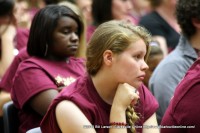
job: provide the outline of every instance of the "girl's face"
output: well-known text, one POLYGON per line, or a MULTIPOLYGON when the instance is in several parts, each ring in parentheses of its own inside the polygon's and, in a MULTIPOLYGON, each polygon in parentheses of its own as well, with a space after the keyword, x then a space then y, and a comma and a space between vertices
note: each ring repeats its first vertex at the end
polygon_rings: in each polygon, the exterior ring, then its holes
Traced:
POLYGON ((146 54, 146 45, 142 39, 139 40, 130 44, 130 45, 125 51, 118 55, 114 55, 114 61, 115 65, 113 65, 112 71, 114 74, 114 76, 118 82, 119 83, 127 83, 137 88, 140 86, 143 81, 145 76, 145 72, 148 68, 148 66, 144 60, 144 58, 146 54))
POLYGON ((55 29, 53 35, 53 41, 51 46, 50 49, 52 55, 59 58, 60 59, 65 59, 70 56, 74 56, 75 55, 78 48, 79 43, 78 30, 78 26, 77 22, 73 19, 69 17, 63 17, 58 20, 58 22, 57 27, 55 29))
POLYGON ((130 18, 130 14, 132 9, 132 5, 131 0, 112 0, 112 14, 114 19, 122 20, 123 19, 127 20, 128 17, 128 19, 130 18))
POLYGON ((92 17, 91 13, 92 14, 91 12, 92 0, 76 0, 76 2, 78 6, 82 12, 86 20, 87 24, 91 24, 93 20, 92 17))
POLYGON ((26 1, 18 1, 20 2, 16 2, 15 11, 15 15, 17 19, 17 22, 18 26, 25 28, 29 28, 30 26, 31 21, 33 16, 30 15, 30 12, 28 12, 29 8, 28 2, 26 1))

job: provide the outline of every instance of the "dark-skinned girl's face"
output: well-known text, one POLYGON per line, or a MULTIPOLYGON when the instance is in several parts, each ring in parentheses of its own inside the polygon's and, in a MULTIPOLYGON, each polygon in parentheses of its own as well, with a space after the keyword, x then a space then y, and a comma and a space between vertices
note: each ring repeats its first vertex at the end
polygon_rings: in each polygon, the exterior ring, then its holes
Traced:
POLYGON ((52 45, 51 43, 49 50, 52 52, 47 52, 52 55, 49 55, 55 58, 55 59, 60 60, 65 59, 76 54, 78 48, 79 42, 78 29, 78 25, 76 21, 70 17, 64 16, 58 20, 57 26, 54 31, 53 35, 53 39, 52 45))

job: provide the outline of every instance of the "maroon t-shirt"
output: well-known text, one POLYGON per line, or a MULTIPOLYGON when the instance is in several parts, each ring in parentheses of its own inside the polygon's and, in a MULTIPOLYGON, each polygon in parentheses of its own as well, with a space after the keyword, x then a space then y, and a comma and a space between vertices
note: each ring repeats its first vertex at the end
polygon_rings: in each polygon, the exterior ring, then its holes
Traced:
MULTIPOLYGON (((81 77, 75 82, 69 86, 63 89, 61 93, 58 96, 53 102, 50 107, 47 113, 44 117, 41 123, 41 128, 42 132, 47 133, 61 133, 56 121, 55 112, 56 105, 61 101, 66 99, 71 101, 75 103, 81 110, 85 115, 90 122, 95 126, 96 125, 109 125, 109 119, 111 107, 111 105, 109 105, 103 101, 97 92, 89 76, 88 75, 84 77, 81 77)), ((140 121, 136 124, 140 125, 144 125, 142 124, 156 111, 158 107, 158 103, 157 102, 153 96, 146 87, 142 85, 139 89, 140 97, 140 102, 136 108, 136 112, 140 113, 140 121)), ((108 128, 95 128, 96 132, 99 133, 108 133, 108 128)), ((140 133, 142 132, 142 131, 141 127, 136 130, 140 133)))
POLYGON ((13 84, 13 79, 15 74, 18 67, 21 62, 29 57, 29 56, 26 50, 26 46, 25 48, 23 48, 19 51, 18 55, 16 55, 14 59, 4 75, 1 80, 0 85, 0 90, 3 90, 7 92, 10 92, 13 84))
POLYGON ((162 127, 161 129, 161 133, 196 133, 200 132, 200 114, 199 116, 200 109, 199 105, 200 99, 200 57, 191 67, 186 74, 182 81, 180 82, 175 91, 174 96, 170 102, 169 106, 166 111, 163 118, 161 123, 162 127))
POLYGON ((20 50, 25 47, 27 46, 27 44, 29 36, 29 32, 30 30, 29 29, 19 28, 18 27, 16 37, 15 38, 17 43, 16 48, 16 49, 20 50))
POLYGON ((76 80, 77 78, 85 73, 85 67, 84 62, 86 62, 82 59, 79 59, 72 57, 66 62, 56 61, 51 61, 34 57, 30 57, 30 58, 22 62, 19 66, 13 81, 13 87, 11 92, 11 96, 13 101, 15 105, 20 111, 19 110, 20 126, 19 131, 20 133, 24 133, 28 130, 32 128, 38 127, 41 120, 42 120, 42 116, 33 111, 30 107, 26 106, 26 104, 32 97, 41 92, 50 89, 58 89, 58 87, 62 87, 67 86, 76 80))
POLYGON ((90 24, 87 28, 87 32, 86 37, 87 42, 89 42, 96 28, 95 26, 91 25, 90 24))

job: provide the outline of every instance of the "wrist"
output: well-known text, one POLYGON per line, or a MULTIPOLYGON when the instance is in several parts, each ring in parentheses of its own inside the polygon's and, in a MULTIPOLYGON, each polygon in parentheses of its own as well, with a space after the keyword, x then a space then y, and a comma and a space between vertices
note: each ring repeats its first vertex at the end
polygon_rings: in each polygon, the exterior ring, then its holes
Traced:
POLYGON ((126 126, 129 125, 125 122, 110 122, 109 125, 112 126, 126 126))
POLYGON ((128 107, 124 106, 119 102, 113 102, 111 109, 112 109, 119 112, 125 112, 127 108, 128 107))

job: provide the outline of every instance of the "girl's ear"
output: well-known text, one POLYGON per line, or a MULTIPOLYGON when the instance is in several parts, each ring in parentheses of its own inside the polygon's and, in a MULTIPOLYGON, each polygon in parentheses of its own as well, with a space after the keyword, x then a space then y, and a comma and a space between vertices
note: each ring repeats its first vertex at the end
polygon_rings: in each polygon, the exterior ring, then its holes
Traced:
POLYGON ((105 52, 104 50, 103 57, 104 63, 109 66, 112 64, 113 58, 113 52, 110 50, 106 50, 105 52))
POLYGON ((198 29, 200 29, 200 20, 196 18, 193 18, 192 21, 193 25, 198 29))

